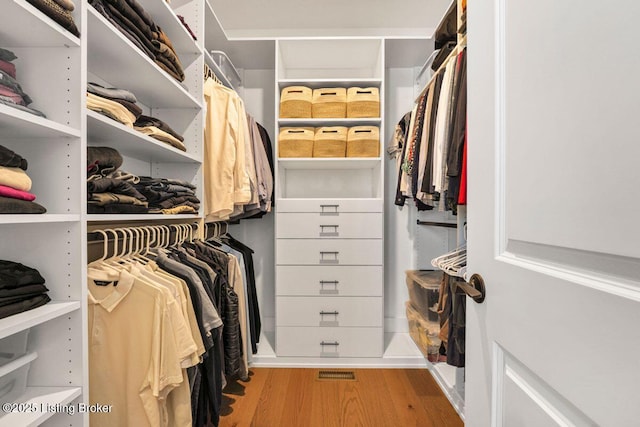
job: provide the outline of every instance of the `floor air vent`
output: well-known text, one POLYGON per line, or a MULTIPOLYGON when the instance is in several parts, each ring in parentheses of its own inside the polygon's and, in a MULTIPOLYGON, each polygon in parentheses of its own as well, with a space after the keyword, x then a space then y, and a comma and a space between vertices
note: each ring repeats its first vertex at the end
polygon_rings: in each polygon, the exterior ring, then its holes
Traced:
POLYGON ((319 370, 317 378, 319 380, 330 380, 337 381, 335 380, 346 381, 356 381, 355 373, 352 371, 341 371, 319 370))

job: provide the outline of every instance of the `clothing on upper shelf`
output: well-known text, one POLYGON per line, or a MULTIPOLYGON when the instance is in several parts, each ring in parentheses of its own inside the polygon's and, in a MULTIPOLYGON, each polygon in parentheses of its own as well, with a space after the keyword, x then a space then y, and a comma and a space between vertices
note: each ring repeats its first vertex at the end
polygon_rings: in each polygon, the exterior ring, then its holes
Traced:
POLYGON ((183 213, 197 213, 200 207, 200 202, 195 193, 195 186, 187 182, 176 180, 169 180, 161 178, 144 177, 140 177, 140 181, 133 186, 149 201, 150 213, 176 214, 183 213))
POLYGON ((156 25, 151 17, 136 0, 89 0, 90 4, 109 21, 138 48, 161 68, 175 79, 182 82, 185 78, 182 64, 170 40, 160 27, 156 25))
POLYGON ((69 0, 27 0, 27 1, 68 31, 79 38, 80 34, 74 20, 73 16, 70 12, 74 10, 74 4, 69 0))
POLYGON ((404 205, 406 199, 410 198, 414 200, 419 211, 433 209, 437 206, 439 210, 451 210, 455 215, 459 201, 460 187, 463 170, 463 155, 466 143, 466 49, 464 49, 443 65, 419 99, 413 111, 405 116, 397 125, 393 140, 388 150, 389 154, 396 159, 398 181, 395 205, 404 205))
POLYGON ((0 260, 0 319, 36 308, 48 303, 51 300, 47 294, 48 290, 44 284, 45 280, 41 275, 38 270, 13 261, 0 260))
POLYGON ((16 76, 16 66, 11 62, 18 58, 12 51, 0 48, 0 103, 42 117, 46 117, 43 113, 28 106, 32 103, 32 99, 23 91, 22 87, 18 82, 16 76))
POLYGON ((90 402, 112 405, 113 410, 110 414, 90 413, 91 425, 180 426, 218 426, 222 399, 222 390, 227 382, 236 378, 247 379, 250 332, 259 314, 247 300, 249 278, 243 268, 245 260, 223 249, 218 241, 207 242, 197 240, 169 249, 157 249, 141 258, 132 257, 125 263, 96 261, 88 265, 90 402))
POLYGON ((90 177, 96 175, 105 176, 114 172, 122 166, 123 162, 123 158, 118 151, 110 147, 99 147, 89 146, 87 149, 87 176, 90 177))
POLYGON ((247 115, 243 102, 234 91, 208 78, 204 87, 207 112, 205 123, 205 160, 204 164, 205 182, 205 213, 207 221, 215 221, 255 217, 271 211, 273 192, 273 172, 266 147, 270 146, 270 141, 265 141, 263 136, 266 132, 261 131, 256 122, 247 115))
POLYGON ((32 201, 36 199, 36 196, 30 192, 32 185, 32 181, 26 172, 29 162, 10 149, 0 145, 0 214, 38 214, 45 213, 46 209, 42 206, 32 201))
POLYGON ((190 27, 186 22, 184 17, 181 15, 177 15, 180 21, 189 33, 193 39, 197 41, 197 37, 196 36, 193 32, 190 27))
POLYGON ((169 125, 160 119, 142 114, 143 112, 142 108, 137 105, 137 99, 133 93, 125 89, 117 88, 105 88, 95 83, 87 83, 87 107, 92 110, 102 114, 155 139, 168 144, 182 151, 186 151, 183 136, 174 131, 169 125))
POLYGON ((27 160, 22 157, 11 150, 1 145, 0 146, 0 166, 8 167, 12 167, 19 168, 26 171, 28 166, 27 160))

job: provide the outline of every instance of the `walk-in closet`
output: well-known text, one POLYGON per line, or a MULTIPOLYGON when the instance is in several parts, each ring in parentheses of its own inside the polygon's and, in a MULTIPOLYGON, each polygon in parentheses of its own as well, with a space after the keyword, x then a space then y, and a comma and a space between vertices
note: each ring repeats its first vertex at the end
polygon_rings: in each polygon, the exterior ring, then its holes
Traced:
POLYGON ((627 0, 606 3, 433 0, 329 2, 188 0, 2 0, 0 8, 0 282, 0 426, 352 426, 632 426, 637 424, 640 338, 636 330, 640 283, 638 174, 635 118, 640 93, 633 18, 640 15, 640 5, 627 0))

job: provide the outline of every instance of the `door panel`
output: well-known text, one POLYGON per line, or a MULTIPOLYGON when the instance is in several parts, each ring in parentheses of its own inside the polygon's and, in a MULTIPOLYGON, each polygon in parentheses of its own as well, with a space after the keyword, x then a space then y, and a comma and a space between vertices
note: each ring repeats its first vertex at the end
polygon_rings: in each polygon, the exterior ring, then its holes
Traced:
POLYGON ((633 125, 640 110, 640 86, 636 77, 640 72, 634 17, 640 16, 640 4, 629 0, 605 2, 552 1, 518 2, 480 0, 469 3, 468 17, 469 77, 468 139, 469 145, 468 242, 469 272, 483 275, 488 295, 482 306, 468 300, 465 401, 465 420, 468 426, 575 425, 636 426, 640 415, 640 396, 636 391, 640 378, 640 369, 636 360, 640 345, 640 279, 640 213, 640 169, 636 165, 640 155, 640 128, 633 125))

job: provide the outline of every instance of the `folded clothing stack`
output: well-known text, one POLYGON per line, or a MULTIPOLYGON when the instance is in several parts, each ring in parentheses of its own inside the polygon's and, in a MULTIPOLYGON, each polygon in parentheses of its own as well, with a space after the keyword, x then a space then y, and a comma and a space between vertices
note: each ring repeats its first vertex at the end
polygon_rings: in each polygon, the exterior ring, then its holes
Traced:
POLYGON ((23 91, 21 86, 16 79, 16 68, 12 61, 18 58, 12 51, 0 48, 0 103, 6 105, 43 117, 46 116, 41 112, 27 106, 32 103, 31 98, 23 91))
POLYGON ((186 152, 186 147, 184 144, 184 140, 183 136, 174 131, 170 126, 161 120, 150 116, 140 115, 134 124, 134 128, 140 132, 150 136, 160 141, 167 143, 176 148, 186 152))
POLYGON ((136 0, 89 0, 90 4, 109 21, 126 37, 161 68, 178 81, 182 82, 185 78, 183 67, 179 58, 170 40, 160 27, 156 25, 151 17, 136 0))
POLYGON ((87 108, 97 112, 106 116, 153 138, 171 145, 185 152, 187 147, 183 144, 184 138, 163 121, 154 117, 143 115, 142 110, 137 104, 137 100, 134 94, 126 89, 116 88, 106 88, 96 83, 87 83, 87 108))
POLYGON ((116 88, 106 88, 96 83, 87 83, 87 108, 107 116, 129 127, 133 128, 135 122, 142 113, 142 109, 136 104, 137 100, 134 94, 128 90, 116 88))
POLYGON ((137 214, 149 212, 147 199, 133 186, 140 180, 137 176, 124 172, 119 169, 123 161, 122 157, 118 151, 109 147, 87 147, 87 213, 92 214, 137 214))
POLYGON ((31 191, 32 181, 26 172, 28 165, 27 161, 19 155, 7 148, 0 145, 0 214, 41 214, 47 212, 44 207, 34 202, 36 196, 28 191, 31 191))
POLYGON ((0 318, 5 318, 9 316, 27 311, 44 305, 51 300, 47 294, 48 290, 44 284, 45 280, 37 270, 19 263, 5 260, 0 260, 0 318))
POLYGON ((149 203, 149 213, 178 214, 193 214, 197 213, 200 207, 200 200, 196 197, 195 192, 196 187, 188 182, 180 180, 160 178, 154 178, 141 176, 139 182, 133 186, 144 195, 149 203))
POLYGON ((80 35, 71 12, 76 8, 72 0, 26 0, 31 4, 71 33, 79 37, 80 35))

